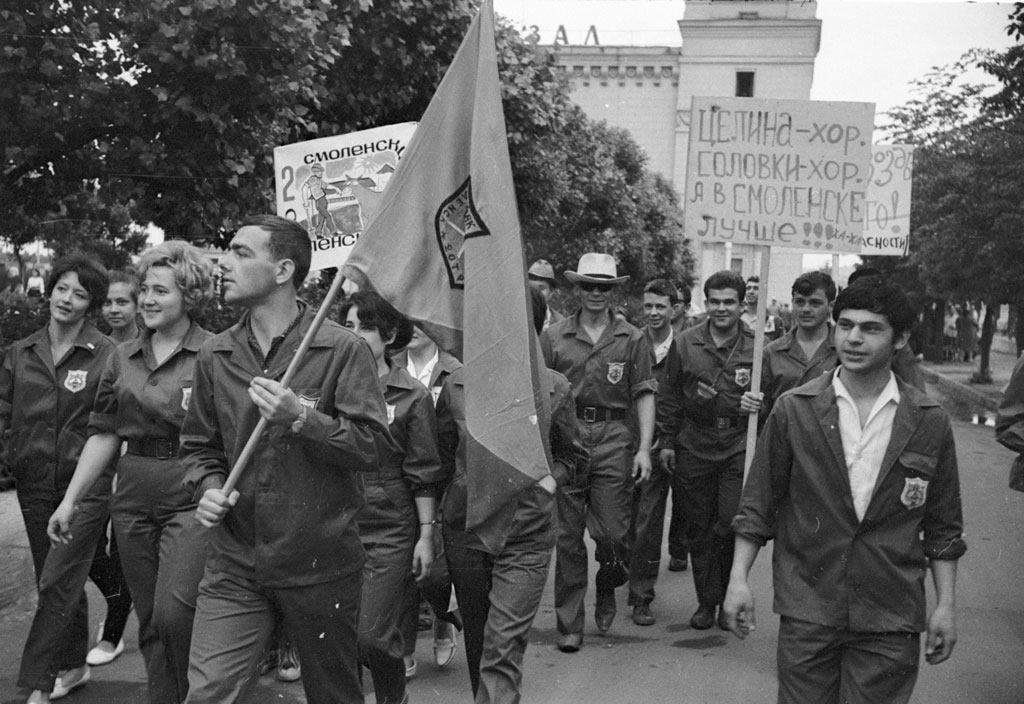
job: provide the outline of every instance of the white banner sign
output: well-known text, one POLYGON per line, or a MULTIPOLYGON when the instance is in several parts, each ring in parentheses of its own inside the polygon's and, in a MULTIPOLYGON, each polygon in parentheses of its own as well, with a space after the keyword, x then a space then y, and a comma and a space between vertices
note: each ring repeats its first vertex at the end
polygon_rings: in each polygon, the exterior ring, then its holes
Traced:
POLYGON ((306 227, 313 244, 312 270, 342 266, 376 208, 384 190, 415 130, 416 123, 409 122, 277 147, 274 151, 275 185, 278 215, 298 221, 306 227))
POLYGON ((870 256, 907 256, 909 246, 913 156, 914 147, 910 145, 873 145, 872 159, 865 212, 864 240, 860 254, 870 256))
POLYGON ((796 248, 824 252, 860 252, 864 225, 875 105, 869 103, 694 97, 692 102, 684 211, 686 236, 695 242, 727 242, 796 248))

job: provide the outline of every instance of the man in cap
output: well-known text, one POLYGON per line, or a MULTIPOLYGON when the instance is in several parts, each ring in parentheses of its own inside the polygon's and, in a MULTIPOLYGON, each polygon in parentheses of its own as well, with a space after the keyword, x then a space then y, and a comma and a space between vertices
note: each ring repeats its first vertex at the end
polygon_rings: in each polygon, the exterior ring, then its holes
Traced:
POLYGON ((628 582, 628 533, 635 476, 645 481, 651 472, 650 454, 654 420, 654 393, 658 386, 652 375, 650 345, 642 332, 611 314, 611 298, 614 287, 628 280, 629 276, 618 276, 614 259, 609 254, 587 253, 580 258, 577 270, 564 272, 567 279, 575 284, 581 307, 576 314, 550 327, 540 337, 546 365, 568 377, 573 386, 582 442, 591 455, 590 467, 558 494, 559 527, 555 582, 555 602, 560 651, 576 652, 582 644, 588 554, 582 538, 586 527, 596 545, 595 555, 600 565, 596 579, 597 592, 595 618, 599 632, 608 631, 616 613, 615 588, 628 582), (636 417, 639 430, 637 437, 630 419, 636 417))
POLYGON ((543 326, 544 331, 552 325, 563 320, 565 316, 551 306, 551 298, 554 291, 558 286, 552 265, 547 260, 539 259, 528 268, 528 279, 535 284, 543 295, 547 306, 547 314, 543 326))

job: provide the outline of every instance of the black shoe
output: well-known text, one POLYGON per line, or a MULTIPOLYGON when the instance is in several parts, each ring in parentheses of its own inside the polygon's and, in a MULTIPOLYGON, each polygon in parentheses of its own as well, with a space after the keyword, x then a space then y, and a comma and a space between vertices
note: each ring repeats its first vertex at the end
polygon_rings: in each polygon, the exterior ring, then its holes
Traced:
POLYGON ((598 631, 603 634, 609 630, 612 624, 616 614, 616 608, 615 595, 614 591, 602 591, 597 593, 595 611, 595 621, 598 631))
POLYGON ((649 605, 644 604, 634 606, 632 613, 632 619, 635 624, 639 626, 649 626, 654 624, 656 620, 652 613, 649 605))
POLYGON ((715 606, 700 605, 698 609, 693 615, 690 620, 691 627, 698 630, 706 630, 711 628, 715 622, 715 606))
POLYGON ((561 652, 570 653, 574 653, 580 650, 582 643, 582 635, 577 633, 561 635, 557 642, 557 647, 561 652))
POLYGON ((688 563, 687 558, 673 558, 675 557, 669 559, 668 570, 674 572, 686 571, 688 568, 688 563))

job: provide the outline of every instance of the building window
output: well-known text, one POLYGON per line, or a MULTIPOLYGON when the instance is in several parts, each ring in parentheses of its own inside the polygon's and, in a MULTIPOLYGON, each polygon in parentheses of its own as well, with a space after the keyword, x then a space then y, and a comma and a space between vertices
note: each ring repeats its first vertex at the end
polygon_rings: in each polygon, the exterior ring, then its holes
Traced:
POLYGON ((744 258, 732 258, 730 262, 730 269, 737 274, 742 276, 743 272, 744 264, 744 258))
POLYGON ((736 97, 754 97, 754 71, 736 71, 736 89, 735 93, 736 97))

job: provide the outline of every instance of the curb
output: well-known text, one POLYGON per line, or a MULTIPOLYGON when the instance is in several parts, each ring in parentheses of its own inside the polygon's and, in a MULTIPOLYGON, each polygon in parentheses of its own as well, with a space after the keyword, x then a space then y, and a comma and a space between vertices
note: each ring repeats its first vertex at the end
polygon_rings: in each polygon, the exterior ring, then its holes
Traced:
POLYGON ((948 397, 955 402, 971 404, 994 414, 998 411, 998 400, 969 386, 950 379, 928 367, 921 365, 920 369, 926 381, 935 385, 948 397))

